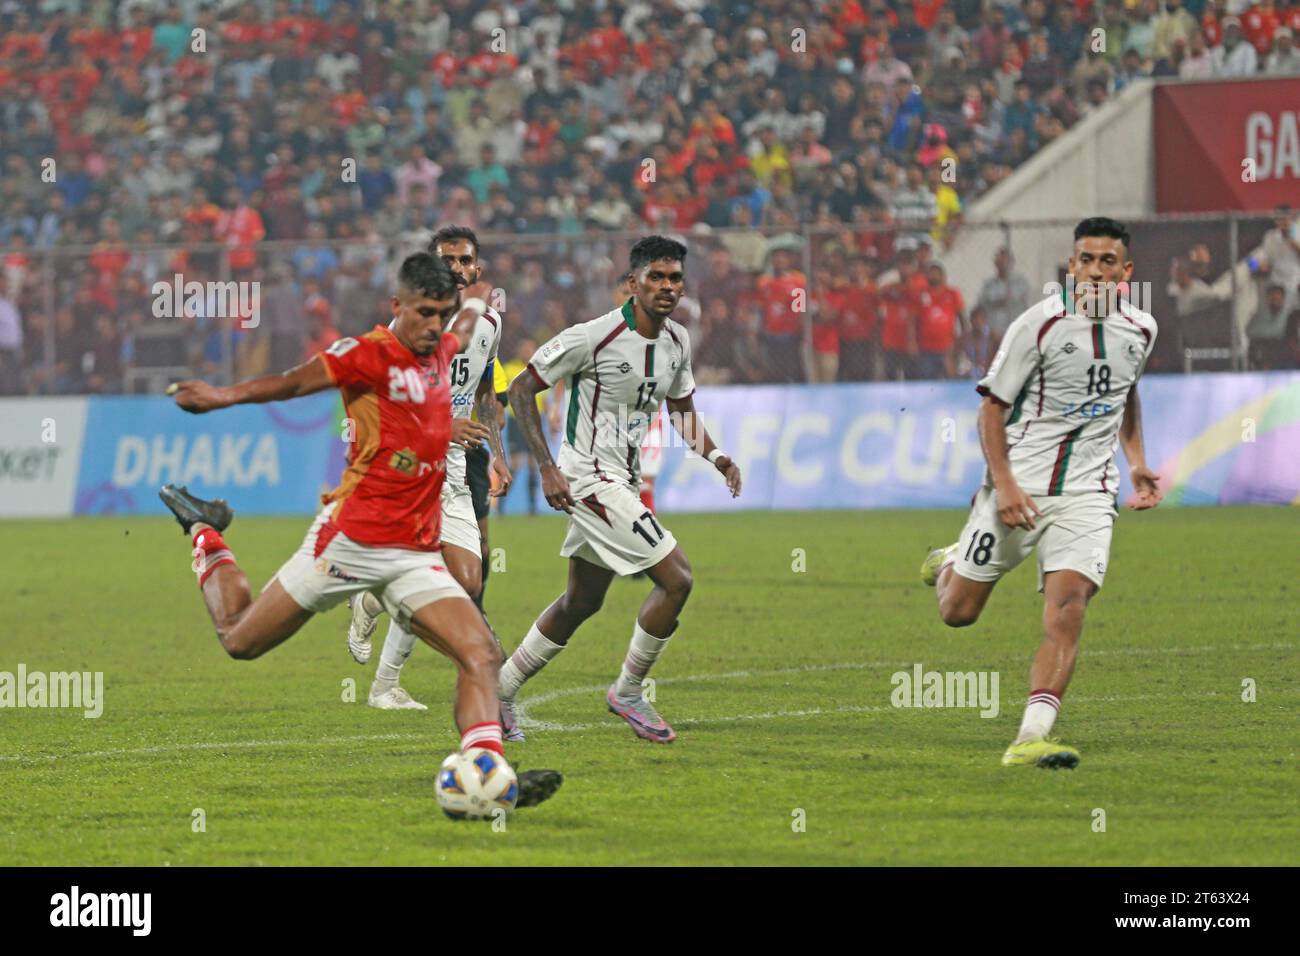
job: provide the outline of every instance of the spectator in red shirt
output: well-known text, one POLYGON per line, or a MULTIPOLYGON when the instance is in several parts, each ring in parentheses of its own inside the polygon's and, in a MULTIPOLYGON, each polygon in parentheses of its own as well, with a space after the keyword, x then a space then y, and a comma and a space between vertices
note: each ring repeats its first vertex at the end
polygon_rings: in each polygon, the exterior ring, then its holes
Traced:
POLYGON ((612 10, 604 9, 598 15, 596 28, 588 33, 585 40, 584 49, 586 56, 598 63, 605 76, 611 76, 618 71, 621 63, 630 51, 630 40, 616 24, 612 10))
POLYGON ((202 187, 196 187, 192 190, 190 203, 185 209, 183 216, 183 222, 198 224, 203 228, 205 236, 210 236, 209 230, 213 229, 221 213, 220 207, 210 201, 206 189, 202 187))
POLYGON ((881 345, 885 363, 886 379, 917 379, 916 360, 919 354, 917 335, 917 314, 920 308, 920 296, 927 284, 926 277, 919 272, 916 253, 919 244, 915 238, 904 236, 896 244, 897 266, 891 281, 882 282, 881 298, 882 304, 881 345))
POLYGON ((524 136, 524 151, 527 162, 534 165, 544 162, 549 154, 550 144, 559 131, 561 124, 550 104, 539 103, 534 119, 527 124, 524 136))
POLYGON ((368 104, 367 97, 360 87, 360 77, 354 73, 346 74, 345 83, 345 91, 332 98, 330 105, 334 114, 346 126, 351 126, 355 122, 357 111, 368 104))
POLYGON ((955 366, 958 325, 964 310, 964 303, 959 291, 946 283, 946 271, 941 263, 932 260, 926 270, 928 286, 919 296, 917 343, 918 347, 917 374, 922 379, 950 378, 955 376, 955 366))
POLYGON ((932 29, 938 18, 940 10, 945 6, 948 0, 912 0, 912 6, 917 23, 926 30, 932 29))
POLYGON ((153 31, 148 19, 148 11, 142 6, 135 6, 131 12, 131 26, 127 29, 119 32, 118 37, 120 54, 136 64, 143 64, 153 50, 153 31))
POLYGON ((83 13, 77 18, 76 25, 68 33, 68 44, 74 48, 84 50, 92 60, 112 63, 117 59, 119 38, 113 31, 97 26, 93 18, 88 14, 83 13))
POLYGON ((331 305, 322 295, 311 295, 305 309, 308 319, 308 339, 302 353, 301 362, 308 362, 317 354, 324 351, 334 342, 340 338, 341 334, 333 322, 331 305))
POLYGON ((720 112, 716 100, 706 99, 699 104, 699 113, 692 121, 690 129, 690 137, 693 142, 705 136, 718 144, 736 144, 736 134, 732 122, 720 112))
POLYGON ((1223 31, 1220 21, 1222 17, 1226 15, 1226 7, 1225 0, 1213 0, 1212 4, 1207 5, 1201 21, 1201 28, 1205 38, 1207 49, 1211 49, 1221 44, 1223 31))
POLYGON ((1275 30, 1279 25, 1280 19, 1272 0, 1256 0, 1255 4, 1248 10, 1242 13, 1240 17, 1246 40, 1253 44, 1261 57, 1267 55, 1272 47, 1275 30))
POLYGON ((0 44, 0 59, 11 59, 21 65, 34 65, 44 61, 46 54, 46 42, 42 34, 31 29, 31 21, 28 14, 19 11, 15 16, 11 27, 0 44))
POLYGON ((811 371, 811 382, 816 383, 832 383, 837 380, 840 357, 840 319, 844 306, 844 283, 835 283, 831 268, 820 268, 814 274, 814 294, 811 301, 813 367, 811 371))
POLYGON ((116 284, 130 259, 130 252, 122 239, 120 224, 116 218, 107 214, 100 222, 100 230, 102 238, 95 246, 88 263, 101 280, 107 279, 110 284, 116 284))
POLYGON ((252 246, 265 238, 266 230, 260 213, 251 205, 238 187, 232 186, 226 190, 224 198, 226 208, 220 212, 214 224, 214 238, 218 241, 225 243, 228 249, 229 264, 232 272, 245 272, 256 264, 256 254, 252 246))
POLYGON ((872 274, 876 260, 873 256, 859 255, 853 257, 846 276, 842 269, 834 269, 831 282, 840 288, 841 302, 839 334, 840 358, 840 381, 865 381, 873 377, 873 355, 879 317, 878 291, 872 274))
POLYGON ((768 369, 776 382, 793 383, 803 380, 801 355, 803 316, 806 311, 807 282, 803 273, 794 267, 794 251, 778 248, 771 252, 772 274, 759 277, 757 287, 763 310, 763 333, 768 369))

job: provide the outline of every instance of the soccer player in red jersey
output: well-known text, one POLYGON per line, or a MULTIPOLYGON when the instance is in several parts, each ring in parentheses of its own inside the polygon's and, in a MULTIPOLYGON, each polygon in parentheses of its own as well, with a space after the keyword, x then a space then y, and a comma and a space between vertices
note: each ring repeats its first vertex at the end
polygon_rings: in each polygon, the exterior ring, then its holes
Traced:
MULTIPOLYGON (((470 345, 490 287, 481 282, 467 288, 464 301, 447 264, 425 252, 404 259, 392 303, 393 327, 378 326, 362 337, 341 339, 308 362, 286 372, 220 388, 193 379, 171 386, 178 407, 197 414, 237 404, 281 401, 338 387, 356 434, 340 485, 323 497, 324 506, 302 544, 254 601, 246 577, 220 535, 234 517, 225 501, 204 501, 168 484, 160 495, 193 542, 194 565, 204 600, 224 650, 237 659, 254 659, 289 638, 315 613, 326 611, 351 595, 372 591, 401 625, 452 660, 459 670, 454 714, 464 750, 477 746, 503 753, 496 687, 502 656, 482 616, 447 569, 440 553, 441 494, 452 425, 449 383, 450 361, 470 345)), ((527 806, 549 797, 563 779, 554 770, 519 774, 519 806, 527 806)))

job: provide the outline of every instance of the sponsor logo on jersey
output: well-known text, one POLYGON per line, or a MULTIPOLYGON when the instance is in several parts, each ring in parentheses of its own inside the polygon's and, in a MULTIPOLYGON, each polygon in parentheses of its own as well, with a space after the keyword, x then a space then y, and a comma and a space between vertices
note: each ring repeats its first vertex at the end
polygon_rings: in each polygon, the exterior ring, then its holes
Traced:
POLYGON ((408 448, 393 452, 388 465, 394 470, 410 475, 415 474, 419 461, 413 450, 408 448))
POLYGON ((317 571, 350 583, 358 583, 360 579, 331 562, 327 562, 323 557, 316 562, 315 567, 317 571))
POLYGON ((1105 403, 1093 401, 1086 401, 1075 405, 1067 405, 1062 414, 1065 418, 1076 415, 1086 418, 1092 418, 1101 417, 1108 414, 1113 410, 1114 406, 1105 403))
POLYGON ((335 341, 325 351, 333 356, 340 357, 359 345, 359 341, 355 338, 351 337, 346 337, 335 341))
POLYGON ((565 345, 557 338, 555 338, 545 344, 539 349, 534 358, 534 364, 540 362, 547 365, 565 351, 565 345))
POLYGON ((480 351, 486 352, 488 349, 488 340, 486 336, 480 336, 477 342, 477 345, 480 351))
POLYGON ((1066 353, 1067 355, 1072 353, 1078 349, 1072 342, 1068 342, 1062 347, 1062 351, 1066 353))
POLYGON ((618 371, 626 374, 632 370, 632 366, 628 362, 624 361, 617 367, 618 371))

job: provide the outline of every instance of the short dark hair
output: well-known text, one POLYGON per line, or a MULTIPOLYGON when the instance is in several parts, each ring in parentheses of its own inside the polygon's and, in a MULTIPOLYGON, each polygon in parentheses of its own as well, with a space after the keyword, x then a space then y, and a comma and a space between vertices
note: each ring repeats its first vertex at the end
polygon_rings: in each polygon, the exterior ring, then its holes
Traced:
POLYGON ((443 299, 453 297, 459 292, 452 273, 442 259, 427 252, 418 252, 405 258, 400 267, 398 277, 399 286, 403 289, 421 294, 434 299, 443 299))
POLYGON ((684 266, 688 251, 686 246, 675 240, 659 235, 645 236, 636 242, 630 251, 629 262, 631 271, 636 272, 649 263, 660 260, 675 260, 681 262, 684 266))
POLYGON ((480 250, 479 241, 475 232, 472 228, 454 224, 450 224, 439 229, 432 237, 428 246, 428 252, 436 256, 437 245, 445 242, 468 241, 473 245, 475 258, 478 257, 480 250))
POLYGON ((1130 246, 1130 233, 1124 225, 1113 219, 1106 217, 1092 217, 1083 220, 1076 226, 1073 234, 1075 241, 1085 237, 1105 237, 1121 240, 1127 252, 1130 246))

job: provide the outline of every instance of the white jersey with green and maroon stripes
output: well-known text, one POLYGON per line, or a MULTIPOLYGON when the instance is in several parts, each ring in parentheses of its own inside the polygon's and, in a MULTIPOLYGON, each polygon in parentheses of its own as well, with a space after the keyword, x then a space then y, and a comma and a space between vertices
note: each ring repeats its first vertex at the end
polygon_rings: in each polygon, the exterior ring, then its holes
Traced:
MULTIPOLYGON (((978 384, 980 394, 990 395, 1007 408, 1005 420, 1011 470, 1018 483, 1030 496, 1051 496, 1101 492, 1117 495, 1119 474, 1115 459, 1126 399, 1142 374, 1155 342, 1157 327, 1152 316, 1123 301, 1105 320, 1068 313, 1062 296, 1054 296, 1030 307, 1010 324, 987 375, 978 384)), ((984 485, 992 487, 991 475, 986 468, 984 485)))
MULTIPOLYGON (((490 307, 479 317, 469 346, 452 360, 449 370, 452 418, 470 418, 474 408, 474 397, 480 383, 486 378, 490 389, 501 338, 502 321, 498 312, 490 307)), ((446 463, 447 470, 445 486, 454 489, 467 487, 465 447, 452 442, 448 447, 446 463)))
POLYGON ((527 369, 547 388, 563 380, 569 393, 558 467, 571 480, 596 476, 625 481, 636 487, 640 479, 640 445, 664 398, 686 398, 694 392, 690 340, 684 327, 670 319, 665 320, 657 338, 646 338, 637 331, 631 298, 619 308, 591 321, 571 326, 537 349, 527 369))
MULTIPOLYGON (((501 315, 490 307, 477 320, 473 338, 466 350, 453 358, 449 369, 452 418, 469 418, 473 411, 475 393, 481 380, 486 378, 491 386, 495 363, 498 355, 502 325, 501 315)), ((447 450, 444 489, 455 490, 467 487, 465 447, 451 442, 447 450)))

